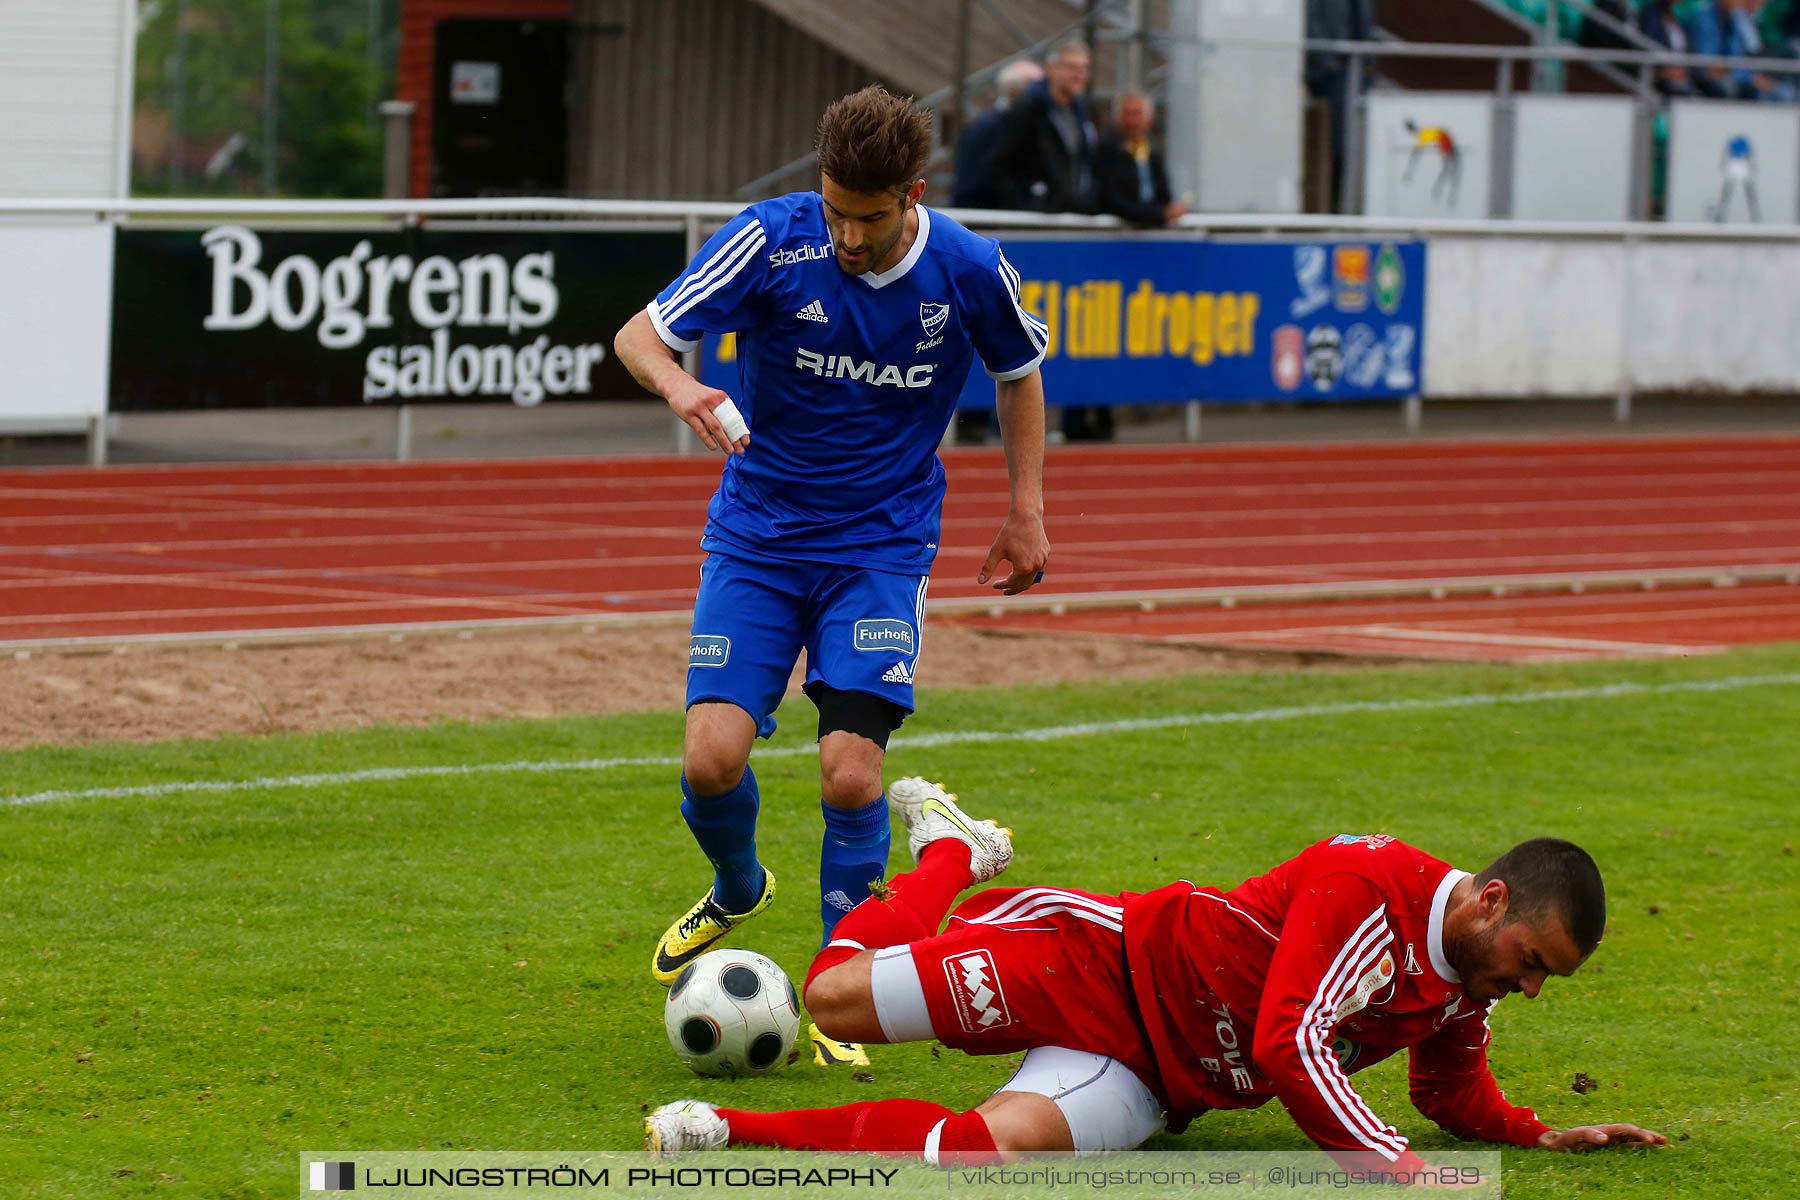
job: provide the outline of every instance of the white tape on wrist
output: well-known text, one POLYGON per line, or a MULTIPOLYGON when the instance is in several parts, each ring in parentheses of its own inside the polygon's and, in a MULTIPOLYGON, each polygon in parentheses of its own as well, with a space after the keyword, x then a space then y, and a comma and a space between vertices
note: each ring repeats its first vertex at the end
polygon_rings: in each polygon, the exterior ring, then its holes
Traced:
POLYGON ((724 428, 728 440, 735 443, 749 434, 748 426, 734 402, 728 396, 712 409, 715 416, 724 428))

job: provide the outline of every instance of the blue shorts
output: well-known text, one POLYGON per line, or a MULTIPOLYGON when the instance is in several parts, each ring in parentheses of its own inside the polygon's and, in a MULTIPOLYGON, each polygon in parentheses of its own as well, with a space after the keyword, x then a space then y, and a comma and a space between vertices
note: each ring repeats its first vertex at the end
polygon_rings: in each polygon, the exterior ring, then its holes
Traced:
POLYGON ((783 698, 795 663, 804 649, 807 662, 806 684, 821 682, 838 690, 870 693, 894 703, 910 714, 913 709, 913 672, 919 652, 928 577, 804 562, 769 563, 714 552, 703 563, 692 628, 686 704, 722 700, 741 707, 756 720, 758 737, 769 738, 777 728, 772 714, 783 698))

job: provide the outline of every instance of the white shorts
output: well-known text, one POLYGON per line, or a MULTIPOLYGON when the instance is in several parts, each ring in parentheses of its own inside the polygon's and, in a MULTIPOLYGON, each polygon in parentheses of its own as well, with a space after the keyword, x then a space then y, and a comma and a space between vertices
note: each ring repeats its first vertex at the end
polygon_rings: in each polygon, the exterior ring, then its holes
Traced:
MULTIPOLYGON (((1082 1155, 1132 1149, 1166 1126, 1161 1105, 1138 1076, 1118 1060, 1096 1053, 1046 1045, 1028 1050, 1018 1070, 997 1092, 1022 1092, 1045 1096, 1055 1103, 1070 1128, 1075 1152, 1082 1155)), ((871 989, 878 1018, 888 1042, 930 1040, 933 1035, 921 984, 909 947, 899 946, 877 950, 871 973, 871 989)), ((925 1157, 934 1159, 935 1135, 925 1157)))
POLYGON ((1024 1092, 1045 1096, 1055 1103, 1069 1125, 1076 1154, 1085 1155, 1133 1149, 1166 1126, 1161 1104, 1134 1072, 1117 1060, 1098 1054, 1059 1047, 1038 1047, 1027 1052, 1017 1072, 996 1092, 1024 1092))

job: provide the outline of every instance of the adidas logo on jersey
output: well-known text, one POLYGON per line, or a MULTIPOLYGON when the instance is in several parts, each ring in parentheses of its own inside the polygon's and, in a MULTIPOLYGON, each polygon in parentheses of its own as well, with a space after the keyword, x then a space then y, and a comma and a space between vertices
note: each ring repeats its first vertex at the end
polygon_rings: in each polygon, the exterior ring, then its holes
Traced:
POLYGON ((882 677, 882 682, 911 684, 913 680, 912 673, 905 662, 901 661, 892 666, 882 677))
POLYGON ((815 299, 808 305, 795 313, 797 318, 822 323, 828 323, 829 319, 824 310, 820 301, 815 299))
POLYGON ((853 909, 854 905, 849 896, 841 889, 835 889, 822 897, 826 903, 843 912, 848 913, 853 909))

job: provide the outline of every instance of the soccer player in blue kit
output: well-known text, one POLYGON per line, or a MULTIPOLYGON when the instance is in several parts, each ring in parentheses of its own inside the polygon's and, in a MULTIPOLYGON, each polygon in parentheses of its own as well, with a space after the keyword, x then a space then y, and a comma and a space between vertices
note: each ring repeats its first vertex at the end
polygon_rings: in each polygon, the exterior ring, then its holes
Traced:
MULTIPOLYGON (((754 203, 714 234, 683 273, 619 331, 614 343, 620 361, 714 449, 729 455, 701 539, 704 559, 692 627, 681 788, 683 817, 715 870, 711 889, 661 937, 652 970, 662 984, 773 900, 776 881, 758 859, 755 837, 760 792, 748 759, 755 739, 773 735, 773 717, 802 649, 806 656, 805 692, 817 707, 824 831, 818 875, 825 935, 885 874, 890 835, 882 765, 888 737, 911 712, 929 570, 938 546, 945 473, 936 451, 976 357, 994 380, 1009 479, 1010 509, 977 578, 1010 596, 1040 581, 1050 551, 1043 522, 1044 399, 1040 373, 1049 333, 1019 302, 1019 277, 993 242, 922 206, 931 118, 875 85, 831 104, 819 125, 820 189, 754 203), (736 333, 740 385, 736 401, 683 371, 678 358, 708 333, 736 333), (748 428, 727 429, 734 403, 748 428)), ((817 1062, 868 1063, 861 1046, 828 1039, 811 1029, 817 1062)))

